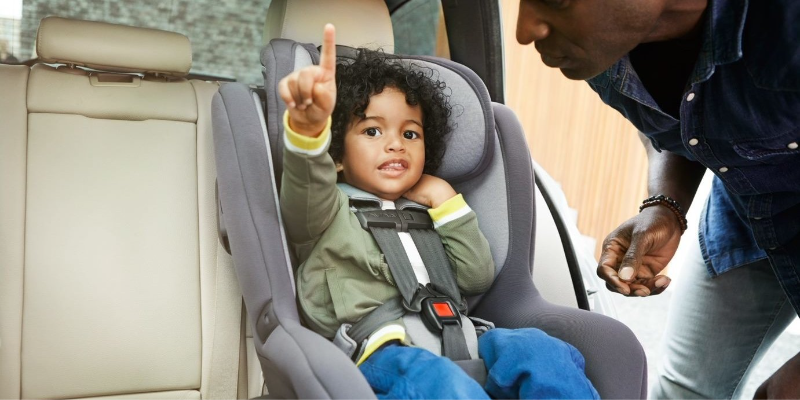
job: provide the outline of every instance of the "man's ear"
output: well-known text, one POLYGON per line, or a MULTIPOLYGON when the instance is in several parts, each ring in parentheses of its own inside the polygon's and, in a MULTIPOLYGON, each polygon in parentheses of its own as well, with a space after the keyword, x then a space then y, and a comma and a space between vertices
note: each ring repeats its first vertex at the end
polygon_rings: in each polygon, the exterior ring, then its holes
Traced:
POLYGON ((343 170, 343 166, 341 162, 336 162, 335 164, 337 173, 342 172, 343 170))

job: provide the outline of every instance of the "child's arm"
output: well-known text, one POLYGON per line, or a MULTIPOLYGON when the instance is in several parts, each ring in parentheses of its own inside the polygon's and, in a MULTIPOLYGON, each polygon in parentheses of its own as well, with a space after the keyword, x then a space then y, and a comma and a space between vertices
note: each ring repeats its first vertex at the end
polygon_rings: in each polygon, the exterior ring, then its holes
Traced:
POLYGON ((461 195, 456 194, 455 190, 445 180, 429 175, 423 175, 418 183, 403 196, 408 199, 430 207, 429 213, 434 221, 434 227, 441 238, 455 274, 458 285, 463 294, 468 295, 481 293, 489 289, 494 278, 495 268, 488 241, 479 229, 476 215, 466 203, 461 195))
POLYGON ((297 245, 313 244, 330 223, 338 206, 335 166, 327 153, 330 140, 330 117, 336 102, 335 62, 335 30, 329 23, 325 28, 320 65, 303 68, 283 78, 279 84, 279 93, 287 106, 287 112, 284 116, 284 167, 281 191, 281 211, 290 241, 297 245))

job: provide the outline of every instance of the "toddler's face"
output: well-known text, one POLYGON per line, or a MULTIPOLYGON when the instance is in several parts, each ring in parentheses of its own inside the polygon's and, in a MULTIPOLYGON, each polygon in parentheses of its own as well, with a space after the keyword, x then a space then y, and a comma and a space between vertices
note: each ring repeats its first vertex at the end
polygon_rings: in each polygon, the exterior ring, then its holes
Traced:
POLYGON ((418 182, 423 172, 425 160, 425 152, 422 122, 422 109, 418 106, 411 106, 406 103, 405 94, 395 88, 387 87, 383 92, 372 96, 365 112, 366 119, 354 121, 346 132, 344 140, 344 153, 341 164, 345 182, 387 200, 395 200, 401 196, 418 182))

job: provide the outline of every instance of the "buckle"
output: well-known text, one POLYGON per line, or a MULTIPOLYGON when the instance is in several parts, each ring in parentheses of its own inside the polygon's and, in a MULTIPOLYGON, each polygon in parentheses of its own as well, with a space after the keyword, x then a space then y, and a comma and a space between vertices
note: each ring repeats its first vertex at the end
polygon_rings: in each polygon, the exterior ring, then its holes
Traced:
POLYGON ((448 297, 430 297, 423 300, 421 309, 422 319, 430 331, 437 332, 442 332, 444 325, 453 324, 461 325, 460 313, 454 303, 448 297))
POLYGON ((373 210, 369 211, 362 211, 354 212, 363 229, 368 230, 372 227, 390 228, 402 232, 407 232, 411 229, 424 229, 432 227, 432 220, 427 212, 415 210, 373 210))

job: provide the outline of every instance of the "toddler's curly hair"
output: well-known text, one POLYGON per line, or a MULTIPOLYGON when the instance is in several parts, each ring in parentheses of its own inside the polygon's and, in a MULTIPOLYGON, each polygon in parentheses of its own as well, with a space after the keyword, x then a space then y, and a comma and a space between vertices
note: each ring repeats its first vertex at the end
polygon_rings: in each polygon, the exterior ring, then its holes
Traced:
POLYGON ((344 137, 348 129, 355 120, 364 118, 371 96, 381 93, 387 87, 396 88, 405 94, 407 104, 414 106, 419 105, 422 111, 425 152, 424 174, 433 174, 439 169, 445 150, 445 138, 451 131, 448 121, 451 111, 449 95, 445 93, 445 82, 434 78, 434 70, 416 65, 406 66, 396 57, 377 51, 358 49, 356 59, 351 62, 338 63, 336 73, 337 95, 336 105, 332 115, 332 135, 329 153, 335 162, 341 162, 344 152, 344 137))

